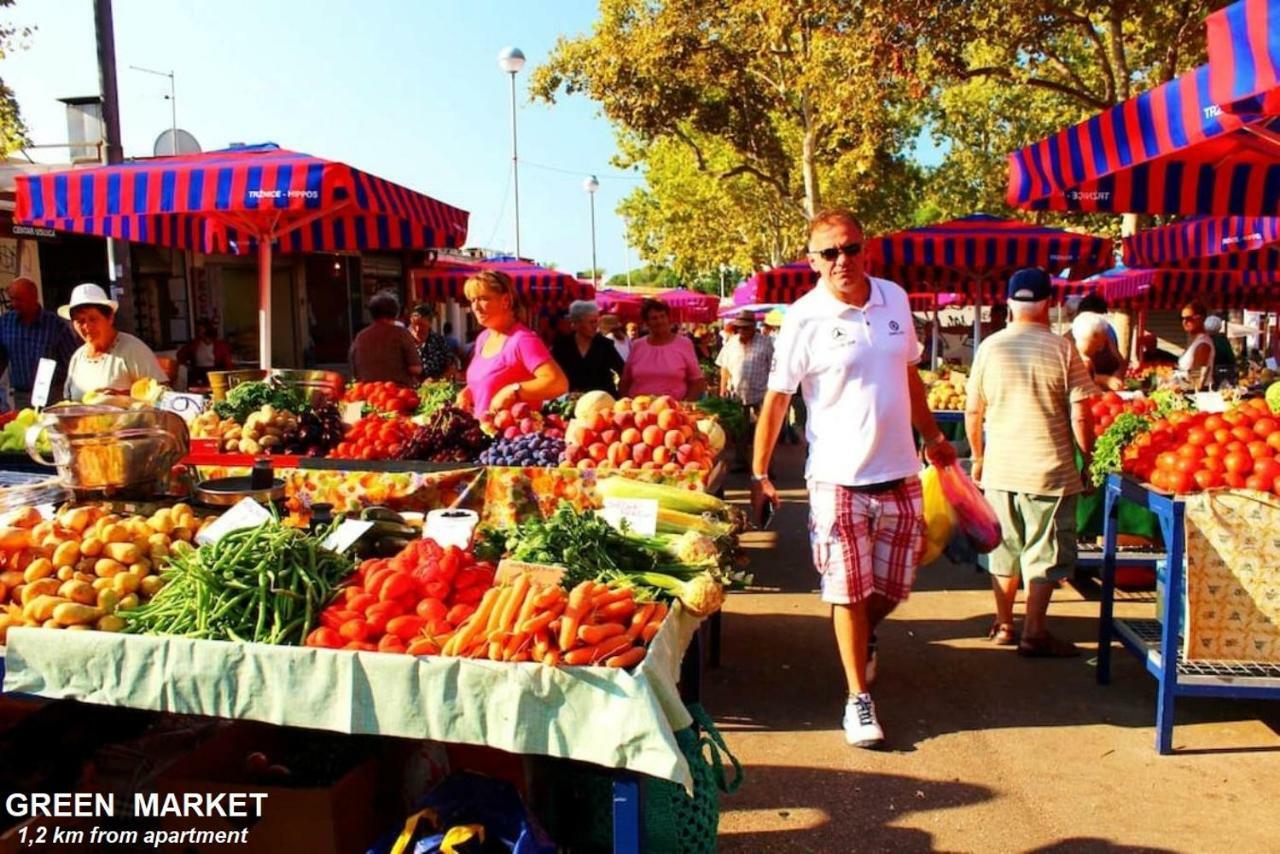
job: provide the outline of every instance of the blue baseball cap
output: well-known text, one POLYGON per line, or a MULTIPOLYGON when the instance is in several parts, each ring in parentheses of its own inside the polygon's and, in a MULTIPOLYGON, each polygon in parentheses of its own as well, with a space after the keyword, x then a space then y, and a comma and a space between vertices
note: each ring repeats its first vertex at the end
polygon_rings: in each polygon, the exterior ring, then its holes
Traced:
POLYGON ((1007 291, 1007 298, 1014 301, 1025 302, 1037 302, 1049 299, 1053 293, 1051 279, 1047 272, 1039 268, 1026 268, 1016 271, 1010 278, 1007 291))

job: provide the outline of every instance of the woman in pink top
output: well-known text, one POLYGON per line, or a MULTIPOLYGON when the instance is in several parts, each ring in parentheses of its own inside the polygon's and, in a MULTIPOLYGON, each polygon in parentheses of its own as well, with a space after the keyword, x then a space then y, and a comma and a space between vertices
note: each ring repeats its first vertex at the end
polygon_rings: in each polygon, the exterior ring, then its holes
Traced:
POLYGON ((569 383, 541 340, 515 317, 515 290, 511 278, 500 271, 486 270, 471 276, 464 284, 464 291, 477 321, 484 329, 476 340, 471 361, 466 372, 467 385, 458 397, 458 405, 477 414, 505 409, 517 402, 526 402, 536 409, 542 402, 565 394, 569 383))
POLYGON ((697 360, 692 342, 685 336, 676 334, 672 327, 668 306, 657 300, 647 299, 642 306, 642 317, 649 330, 647 337, 633 341, 619 386, 620 393, 625 396, 650 395, 669 395, 678 400, 697 400, 705 391, 706 381, 697 360))

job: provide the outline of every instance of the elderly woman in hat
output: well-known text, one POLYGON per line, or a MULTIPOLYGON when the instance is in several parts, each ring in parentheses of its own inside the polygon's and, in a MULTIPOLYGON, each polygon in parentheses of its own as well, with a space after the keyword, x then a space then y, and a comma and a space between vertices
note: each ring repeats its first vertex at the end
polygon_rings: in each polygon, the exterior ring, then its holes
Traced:
POLYGON ((558 338, 551 351, 553 357, 568 378, 569 390, 573 392, 604 391, 616 397, 617 389, 615 377, 622 374, 625 362, 611 341, 599 333, 600 316, 597 304, 592 301, 574 301, 569 308, 569 320, 573 332, 558 338))
POLYGON ((151 349, 138 338, 116 329, 114 320, 119 303, 108 298, 104 290, 96 284, 86 283, 75 287, 68 303, 57 310, 60 317, 70 320, 74 331, 84 343, 72 354, 68 367, 65 394, 68 399, 81 402, 88 392, 104 392, 128 395, 132 384, 140 379, 150 378, 162 383, 168 382, 168 377, 151 349))

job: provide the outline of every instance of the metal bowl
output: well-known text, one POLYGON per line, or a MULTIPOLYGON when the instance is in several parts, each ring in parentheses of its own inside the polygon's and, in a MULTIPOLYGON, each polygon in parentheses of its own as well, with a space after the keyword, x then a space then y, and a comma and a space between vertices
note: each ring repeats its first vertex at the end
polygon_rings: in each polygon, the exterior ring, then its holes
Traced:
POLYGON ((269 489, 253 489, 250 476, 235 476, 203 480, 194 487, 194 498, 197 503, 212 507, 232 507, 244 498, 251 498, 263 505, 275 502, 282 502, 285 498, 285 485, 283 480, 276 478, 269 489))
POLYGON ((330 371, 290 369, 271 369, 270 374, 271 378, 300 391, 309 403, 340 400, 345 392, 346 378, 341 374, 330 371))
POLYGON ((245 369, 229 371, 210 371, 208 375, 212 398, 215 402, 224 400, 227 392, 231 388, 244 382, 265 380, 269 374, 266 370, 245 369))

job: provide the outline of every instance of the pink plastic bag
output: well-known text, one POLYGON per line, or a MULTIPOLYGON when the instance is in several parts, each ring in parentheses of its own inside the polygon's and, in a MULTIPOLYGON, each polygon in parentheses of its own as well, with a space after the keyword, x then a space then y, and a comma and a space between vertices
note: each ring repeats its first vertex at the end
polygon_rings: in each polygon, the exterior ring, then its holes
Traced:
POLYGON ((957 527, 969 540, 973 548, 980 553, 992 552, 1000 543, 1002 538, 1000 525, 993 509, 978 487, 959 466, 954 464, 938 468, 938 475, 943 494, 952 506, 957 527))

